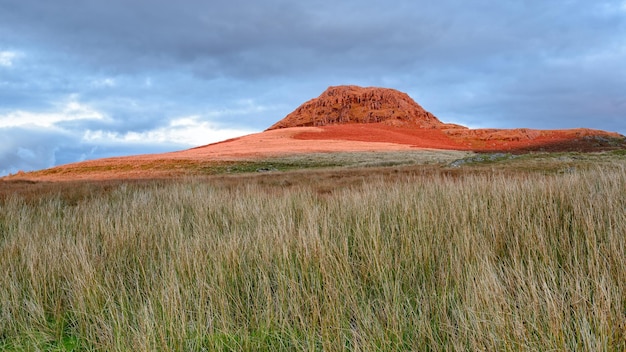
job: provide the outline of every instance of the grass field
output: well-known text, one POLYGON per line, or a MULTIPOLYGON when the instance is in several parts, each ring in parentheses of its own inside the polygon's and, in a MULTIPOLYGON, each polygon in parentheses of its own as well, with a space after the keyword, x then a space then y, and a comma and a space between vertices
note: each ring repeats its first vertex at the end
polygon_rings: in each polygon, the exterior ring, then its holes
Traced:
POLYGON ((176 180, 58 184, 4 182, 0 197, 0 350, 99 350, 108 351, 223 350, 386 351, 390 350, 593 351, 626 351, 626 156, 618 152, 606 154, 568 154, 470 159, 457 168, 434 165, 407 165, 362 167, 216 176, 176 180))

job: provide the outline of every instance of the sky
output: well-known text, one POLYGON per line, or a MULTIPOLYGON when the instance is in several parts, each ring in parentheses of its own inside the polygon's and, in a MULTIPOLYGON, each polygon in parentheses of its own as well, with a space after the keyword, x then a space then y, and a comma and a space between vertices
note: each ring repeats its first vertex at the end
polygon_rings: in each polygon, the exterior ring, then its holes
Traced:
POLYGON ((595 128, 626 134, 626 0, 473 0, 389 0, 308 0, 298 1, 276 0, 106 0, 0 0, 0 176, 96 158, 180 150, 264 130, 306 101, 318 96, 329 86, 345 84, 394 88, 406 93, 441 120, 474 128, 595 128))

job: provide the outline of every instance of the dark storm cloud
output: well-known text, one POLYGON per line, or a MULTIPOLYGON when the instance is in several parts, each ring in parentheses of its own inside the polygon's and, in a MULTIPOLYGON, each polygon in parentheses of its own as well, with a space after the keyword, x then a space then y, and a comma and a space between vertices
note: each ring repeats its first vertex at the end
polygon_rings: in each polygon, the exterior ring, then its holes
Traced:
MULTIPOLYGON (((443 120, 478 127, 531 127, 536 128, 591 127, 626 133, 626 70, 626 2, 621 0, 493 1, 479 0, 470 2, 458 0, 381 2, 372 0, 350 1, 222 0, 218 1, 110 0, 0 1, 0 118, 16 111, 50 114, 71 99, 99 112, 107 118, 58 121, 56 126, 77 138, 87 130, 120 135, 161 130, 183 116, 237 128, 263 130, 303 102, 321 93, 328 85, 347 84, 387 86, 408 92, 414 99, 443 120)), ((54 149, 60 140, 52 138, 47 149, 54 149)))
POLYGON ((260 49, 274 46, 293 45, 292 30, 298 28, 303 16, 299 14, 299 10, 287 2, 270 1, 266 3, 239 1, 188 1, 182 2, 160 1, 74 1, 62 0, 58 2, 3 2, 0 13, 0 20, 13 40, 38 41, 40 45, 67 52, 102 68, 124 72, 147 68, 162 68, 175 63, 226 71, 232 70, 232 62, 248 63, 247 53, 254 55, 260 49))
POLYGON ((220 75, 250 77, 319 70, 398 69, 391 64, 420 70, 424 64, 442 63, 486 69, 485 65, 499 64, 549 55, 572 55, 615 40, 620 36, 607 36, 607 31, 623 30, 623 14, 616 14, 609 6, 612 2, 548 1, 478 1, 468 2, 453 0, 430 2, 326 1, 295 2, 274 0, 256 2, 239 0, 217 1, 91 1, 59 0, 52 2, 19 1, 1 3, 0 20, 13 40, 37 41, 41 45, 67 52, 102 68, 121 71, 184 65, 209 77, 220 75))

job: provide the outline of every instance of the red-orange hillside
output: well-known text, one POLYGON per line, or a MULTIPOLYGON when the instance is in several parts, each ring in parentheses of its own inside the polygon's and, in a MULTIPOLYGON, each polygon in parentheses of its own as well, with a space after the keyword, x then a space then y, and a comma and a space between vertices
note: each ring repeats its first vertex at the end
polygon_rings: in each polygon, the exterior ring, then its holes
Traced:
POLYGON ((329 88, 317 98, 308 101, 264 132, 259 133, 177 152, 102 159, 64 165, 45 170, 10 176, 4 180, 16 179, 58 181, 62 180, 178 177, 202 168, 208 164, 227 161, 246 160, 293 154, 369 151, 388 151, 430 149, 473 151, 501 151, 522 152, 535 150, 558 151, 598 151, 626 148, 626 138, 616 133, 587 129, 547 130, 519 129, 470 129, 457 125, 444 123, 421 107, 406 94, 392 89, 339 86, 329 88))
POLYGON ((303 104, 282 120, 272 126, 267 130, 308 126, 320 127, 321 131, 297 133, 293 138, 301 140, 343 140, 367 142, 382 142, 408 145, 418 148, 425 148, 482 151, 505 151, 520 152, 536 150, 557 151, 598 151, 624 147, 624 137, 616 133, 589 129, 537 130, 524 128, 516 129, 469 129, 461 125, 443 123, 435 116, 421 107, 406 94, 393 89, 370 87, 365 88, 354 86, 338 86, 329 88, 318 97, 303 104))

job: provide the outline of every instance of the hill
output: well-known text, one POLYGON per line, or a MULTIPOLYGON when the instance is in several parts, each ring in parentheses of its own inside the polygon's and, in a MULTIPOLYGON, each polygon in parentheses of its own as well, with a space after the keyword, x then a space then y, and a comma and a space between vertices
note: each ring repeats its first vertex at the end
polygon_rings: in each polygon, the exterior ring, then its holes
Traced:
POLYGON ((483 152, 498 151, 517 152, 540 151, 598 151, 624 147, 624 137, 616 133, 584 128, 553 130, 540 130, 524 128, 514 129, 472 129, 456 124, 444 123, 423 108, 406 94, 393 89, 373 87, 331 86, 318 97, 306 102, 284 118, 270 127, 267 131, 279 129, 301 127, 320 127, 314 132, 305 132, 295 135, 296 140, 346 140, 375 143, 379 142, 409 145, 413 147, 483 152))
POLYGON ((240 162, 252 162, 271 158, 318 153, 335 153, 409 151, 415 152, 440 150, 441 158, 428 158, 432 162, 447 163, 453 150, 460 153, 467 152, 492 152, 523 153, 534 151, 561 152, 594 152, 621 149, 626 149, 626 138, 618 133, 583 128, 562 130, 510 129, 469 129, 463 126, 445 123, 423 108, 406 94, 393 89, 384 88, 348 86, 330 87, 317 98, 308 101, 263 132, 177 152, 93 160, 55 167, 50 169, 10 176, 3 179, 51 180, 149 178, 169 178, 210 173, 221 170, 230 170, 228 165, 240 162))
POLYGON ((345 124, 360 124, 381 123, 388 126, 420 128, 445 128, 452 127, 461 128, 463 126, 444 124, 431 113, 425 110, 405 93, 392 89, 387 88, 369 87, 365 88, 351 85, 346 86, 331 86, 318 97, 303 104, 283 119, 271 126, 268 130, 295 127, 315 127, 345 124))

